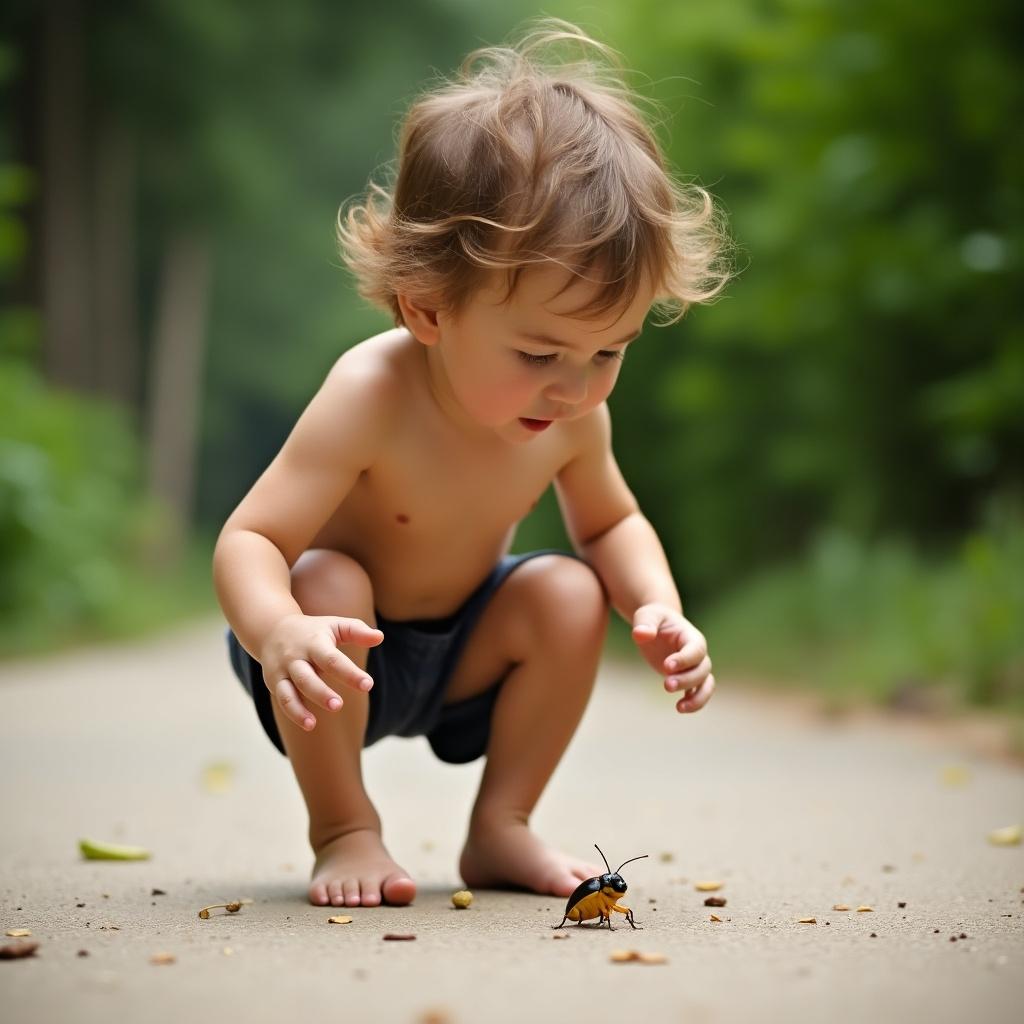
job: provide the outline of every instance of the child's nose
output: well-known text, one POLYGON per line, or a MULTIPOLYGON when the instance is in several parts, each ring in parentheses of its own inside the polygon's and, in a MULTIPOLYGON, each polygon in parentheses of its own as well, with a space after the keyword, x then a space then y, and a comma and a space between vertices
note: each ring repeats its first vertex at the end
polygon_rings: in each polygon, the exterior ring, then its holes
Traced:
POLYGON ((544 396, 553 401, 569 405, 577 405, 585 401, 588 393, 588 370, 572 367, 563 367, 557 379, 548 386, 544 396))

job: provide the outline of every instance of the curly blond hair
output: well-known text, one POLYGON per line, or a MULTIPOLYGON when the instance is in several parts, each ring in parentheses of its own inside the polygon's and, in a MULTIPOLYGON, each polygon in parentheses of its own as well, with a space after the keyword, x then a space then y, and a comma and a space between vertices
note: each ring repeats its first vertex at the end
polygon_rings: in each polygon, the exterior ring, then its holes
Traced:
POLYGON ((360 295, 404 324, 396 295, 402 293, 457 314, 492 270, 507 273, 506 302, 513 296, 521 271, 534 264, 556 264, 571 272, 566 287, 578 277, 598 284, 594 300, 574 315, 597 317, 632 301, 645 280, 654 283, 656 303, 675 323, 693 303, 710 301, 728 280, 724 221, 707 190, 672 179, 656 140, 626 83, 617 53, 566 21, 546 17, 533 22, 517 45, 476 49, 465 59, 455 80, 443 79, 414 100, 401 126, 397 173, 390 188, 371 181, 368 193, 342 205, 336 223, 341 257, 355 276, 360 295), (567 47, 580 52, 569 60, 558 58, 567 47))

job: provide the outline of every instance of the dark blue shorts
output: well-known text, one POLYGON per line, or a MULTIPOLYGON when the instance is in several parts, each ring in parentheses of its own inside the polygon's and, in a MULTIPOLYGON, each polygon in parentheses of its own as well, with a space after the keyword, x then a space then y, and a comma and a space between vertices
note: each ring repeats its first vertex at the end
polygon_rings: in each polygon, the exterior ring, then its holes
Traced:
MULTIPOLYGON (((368 747, 386 736, 412 737, 425 735, 436 755, 447 763, 467 763, 485 754, 489 738, 491 713, 503 678, 479 695, 445 706, 443 700, 451 676, 471 632, 490 599, 513 570, 531 558, 549 554, 578 557, 564 551, 540 550, 523 554, 505 556, 455 614, 443 620, 394 622, 377 615, 377 625, 385 635, 382 644, 369 649, 367 671, 375 683, 369 694, 369 716, 364 746, 368 747)), ((264 731, 282 754, 286 753, 271 707, 272 697, 264 681, 261 666, 240 644, 230 628, 227 633, 230 662, 242 685, 251 696, 264 731)))

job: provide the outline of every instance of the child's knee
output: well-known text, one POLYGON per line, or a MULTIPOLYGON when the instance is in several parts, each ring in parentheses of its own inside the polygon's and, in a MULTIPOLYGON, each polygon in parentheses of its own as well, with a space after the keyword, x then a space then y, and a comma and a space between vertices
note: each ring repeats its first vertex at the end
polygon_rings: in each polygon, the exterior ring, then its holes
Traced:
POLYGON ((535 604, 536 620, 541 626, 565 636, 568 631, 586 640, 603 636, 609 617, 609 603, 601 581, 594 570, 586 563, 577 559, 561 556, 543 556, 536 561, 547 564, 539 565, 537 593, 535 604))
POLYGON ((326 549, 311 549, 302 554, 291 570, 291 589, 293 595, 306 615, 333 615, 359 618, 372 625, 374 621, 374 600, 372 583, 367 573, 357 561, 344 553, 326 549))

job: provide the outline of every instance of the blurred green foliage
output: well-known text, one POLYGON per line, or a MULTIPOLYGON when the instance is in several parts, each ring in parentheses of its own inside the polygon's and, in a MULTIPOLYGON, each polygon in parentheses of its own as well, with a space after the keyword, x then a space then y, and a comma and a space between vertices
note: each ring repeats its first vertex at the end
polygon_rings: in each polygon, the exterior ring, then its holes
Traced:
POLYGON ((838 703, 864 694, 897 706, 955 705, 962 700, 1024 710, 1024 573, 1024 519, 1018 514, 1001 516, 967 537, 950 557, 925 559, 906 542, 894 540, 867 543, 837 528, 822 533, 801 561, 762 574, 711 611, 704 624, 715 640, 716 671, 723 676, 751 674, 792 684, 817 686, 838 703), (925 696, 927 689, 937 689, 937 696, 925 696))

